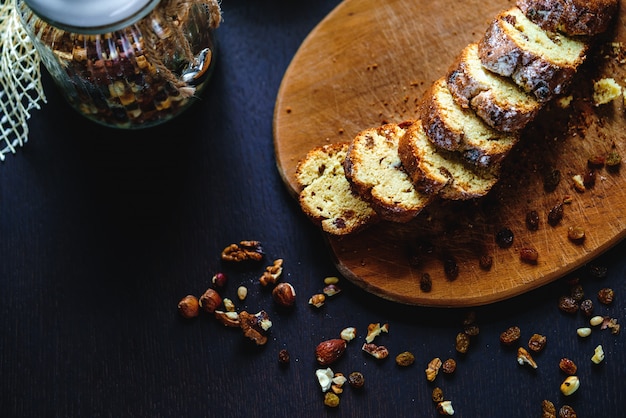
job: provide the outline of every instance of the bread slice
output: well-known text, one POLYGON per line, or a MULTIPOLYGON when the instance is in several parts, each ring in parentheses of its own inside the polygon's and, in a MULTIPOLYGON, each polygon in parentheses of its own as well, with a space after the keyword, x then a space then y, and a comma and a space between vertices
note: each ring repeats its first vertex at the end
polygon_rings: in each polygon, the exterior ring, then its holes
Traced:
POLYGON ((461 53, 454 64, 450 67, 447 78, 448 88, 456 101, 461 107, 473 109, 490 127, 503 132, 517 132, 522 130, 530 121, 534 119, 543 105, 531 95, 523 91, 510 80, 485 69, 480 60, 477 43, 470 43, 461 53))
POLYGON ((344 235, 353 233, 377 221, 379 217, 372 207, 354 192, 344 174, 343 164, 348 150, 349 142, 326 145, 314 148, 300 161, 296 169, 295 179, 301 188, 299 195, 299 202, 303 212, 326 232, 335 235, 344 235))
POLYGON ((403 168, 398 153, 398 144, 401 137, 405 134, 406 130, 413 122, 407 122, 400 124, 386 124, 378 127, 367 129, 357 134, 351 143, 344 164, 345 175, 359 195, 369 202, 382 219, 397 222, 407 222, 415 217, 432 200, 432 196, 417 191, 408 175, 403 168))
POLYGON ((519 8, 515 7, 501 13, 494 19, 479 43, 479 54, 482 64, 489 70, 506 77, 511 77, 515 83, 525 91, 534 94, 537 99, 542 102, 549 101, 555 96, 565 92, 578 68, 585 58, 587 44, 581 40, 567 37, 561 34, 547 32, 537 25, 529 20, 519 8))
POLYGON ((423 128, 429 140, 438 147, 451 151, 459 151, 465 160, 472 164, 480 166, 487 166, 499 164, 518 141, 519 135, 497 131, 489 126, 471 109, 461 107, 455 100, 447 86, 447 80, 443 77, 435 81, 423 97, 420 113, 423 128))
POLYGON ((528 18, 545 30, 553 32, 559 31, 567 35, 578 36, 594 36, 606 31, 611 24, 618 11, 618 0, 517 0, 517 5, 528 18))
POLYGON ((494 165, 487 167, 480 167, 467 163, 461 153, 444 150, 435 146, 428 138, 419 120, 408 128, 405 134, 400 140, 398 152, 404 168, 411 178, 417 189, 424 193, 436 194, 445 199, 458 200, 465 200, 485 196, 498 180, 499 165, 494 165))

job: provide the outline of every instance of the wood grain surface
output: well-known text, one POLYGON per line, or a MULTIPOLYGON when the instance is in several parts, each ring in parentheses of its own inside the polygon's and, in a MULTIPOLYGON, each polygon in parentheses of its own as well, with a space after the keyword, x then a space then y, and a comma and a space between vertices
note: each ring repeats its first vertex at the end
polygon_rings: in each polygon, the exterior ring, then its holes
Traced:
MULTIPOLYGON (((487 197, 473 202, 436 202, 409 224, 380 223, 358 234, 341 238, 328 236, 328 242, 339 269, 346 277, 373 294, 401 303, 429 306, 476 306, 506 299, 551 282, 589 261, 621 240, 626 234, 626 194, 624 169, 613 171, 597 167, 595 185, 582 192, 574 191, 572 177, 588 171, 588 157, 616 152, 626 157, 624 107, 622 99, 597 108, 591 103, 592 81, 602 77, 613 77, 622 84, 626 78, 621 48, 610 48, 610 42, 626 41, 624 12, 622 8, 614 32, 599 40, 571 86, 572 103, 565 109, 551 103, 525 131, 521 143, 505 161, 501 180, 487 197), (509 228, 515 235, 512 247, 500 249, 494 237, 503 228, 509 228), (560 171, 561 179, 555 191, 544 191, 545 172, 560 171), (548 225, 547 216, 551 209, 565 200, 562 220, 555 226, 548 225), (567 238, 570 226, 582 227, 587 235, 583 243, 573 243, 567 238), (531 264, 521 261, 519 252, 526 247, 536 249, 539 255, 537 263, 531 264), (530 231, 525 224, 526 213, 537 210, 541 222, 537 231, 530 231), (420 289, 420 280, 425 273, 431 276, 433 288, 427 292, 420 289), (445 263, 456 263, 459 275, 454 279, 444 273, 445 263), (491 270, 480 269, 479 258, 485 255, 493 258, 491 270)), ((296 164, 312 147, 326 143, 348 141, 361 130, 388 122, 398 122, 416 117, 416 103, 427 87, 444 73, 465 45, 480 38, 494 15, 514 4, 506 1, 406 1, 345 0, 322 21, 304 41, 285 74, 277 98, 273 125, 277 166, 286 185, 295 197, 298 192, 294 177, 296 164)))

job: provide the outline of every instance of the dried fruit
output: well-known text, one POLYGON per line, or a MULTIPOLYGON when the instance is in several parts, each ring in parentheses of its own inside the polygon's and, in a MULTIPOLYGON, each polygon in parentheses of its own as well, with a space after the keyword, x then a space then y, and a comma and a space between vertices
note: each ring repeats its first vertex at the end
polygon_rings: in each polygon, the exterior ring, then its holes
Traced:
POLYGON ((612 151, 607 155, 605 163, 608 170, 614 170, 620 166, 621 162, 621 158, 620 154, 615 151, 612 151))
POLYGON ((579 308, 578 304, 574 298, 570 296, 562 296, 559 298, 558 305, 559 309, 564 312, 571 314, 573 314, 577 312, 579 308))
POLYGON ((539 221, 540 223, 538 212, 535 210, 531 210, 526 214, 526 218, 525 220, 527 229, 533 231, 535 231, 539 229, 539 221))
POLYGON ((556 409, 554 405, 551 401, 547 400, 543 400, 541 404, 542 412, 541 418, 557 418, 556 413, 556 409))
POLYGON ((593 311, 593 303, 591 299, 585 299, 580 302, 579 310, 586 316, 589 317, 592 315, 593 311))
POLYGON ((563 405, 559 411, 559 418, 577 418, 577 415, 575 411, 571 406, 567 405, 563 405))
POLYGON ((591 277, 597 279, 604 279, 607 275, 608 271, 607 267, 594 264, 589 264, 588 267, 588 271, 591 277))
POLYGON ((475 324, 469 324, 471 325, 466 325, 464 328, 464 333, 471 337, 474 337, 478 335, 480 331, 480 328, 475 324))
POLYGON ((384 346, 378 346, 372 343, 363 343, 362 350, 377 359, 383 359, 387 358, 389 354, 388 349, 384 346))
POLYGON ((294 287, 289 283, 284 282, 278 284, 272 291, 272 296, 275 302, 280 306, 287 308, 291 307, 295 304, 296 298, 296 293, 294 287))
POLYGON ((568 228, 568 239, 574 243, 579 244, 580 244, 584 241, 585 237, 585 231, 582 227, 578 226, 571 226, 569 227, 568 228))
POLYGON ((559 367, 561 371, 562 371, 568 375, 575 375, 577 371, 577 365, 570 359, 566 358, 562 358, 559 363, 559 367))
POLYGON ((240 312, 239 317, 243 334, 258 345, 263 345, 267 343, 267 331, 272 327, 272 323, 269 317, 265 311, 261 310, 256 314, 251 314, 245 311, 240 312))
POLYGON ((488 271, 492 268, 493 264, 493 259, 492 255, 484 254, 480 256, 479 260, 479 264, 480 268, 486 271, 488 271))
POLYGON ((534 352, 540 352, 545 346, 547 341, 547 337, 546 336, 535 333, 530 338, 528 344, 529 349, 534 352))
POLYGON ((604 360, 605 356, 602 345, 598 345, 594 350, 594 354, 591 359, 593 363, 598 364, 602 362, 604 360))
POLYGON ((326 366, 331 364, 338 360, 344 353, 347 346, 347 342, 342 339, 331 339, 322 342, 317 345, 315 352, 315 356, 318 363, 322 366, 326 366))
POLYGON ((546 173, 543 180, 544 185, 544 189, 546 192, 550 192, 554 191, 560 182, 561 176, 561 172, 557 169, 552 169, 546 173))
POLYGON ((178 310, 181 316, 187 319, 190 319, 198 316, 200 311, 199 301, 195 296, 191 295, 187 295, 180 300, 178 304, 178 310))
POLYGON ((218 292, 211 288, 208 288, 199 299, 199 306, 205 311, 209 313, 213 313, 222 303, 222 299, 218 292))
POLYGON ((458 276, 459 272, 459 268, 455 258, 451 256, 449 256, 444 259, 444 272, 448 280, 455 280, 458 276))
POLYGON ((564 212, 563 203, 559 203, 550 209, 550 210, 548 214, 548 224, 553 227, 559 224, 563 217, 564 212))
POLYGON ((426 273, 423 273, 420 279, 420 289, 424 292, 430 292, 432 289, 432 280, 430 274, 426 273))
POLYGON ((467 352, 469 348, 470 342, 470 340, 469 335, 464 332, 461 332, 457 334, 455 341, 455 347, 456 351, 463 354, 467 352))
POLYGON ((259 279, 259 283, 263 286, 267 286, 269 284, 276 284, 282 274, 283 270, 283 259, 276 259, 271 266, 267 266, 263 274, 259 279))
POLYGON ((437 387, 435 387, 432 392, 432 395, 431 395, 433 402, 438 403, 444 400, 443 390, 441 388, 437 387))
POLYGON ((592 169, 588 169, 585 173, 583 177, 583 185, 584 185, 586 189, 590 189, 594 187, 596 182, 596 171, 592 169))
POLYGON ((324 399, 324 405, 334 408, 334 407, 338 407, 340 402, 340 399, 338 395, 332 392, 326 392, 324 399))
POLYGON ((603 304, 608 305, 612 303, 614 298, 614 293, 613 289, 609 288, 603 288, 598 291, 598 300, 603 304))
POLYGON ((284 365, 289 364, 290 360, 290 355, 287 349, 281 349, 278 354, 278 361, 279 363, 284 365))
POLYGON ((363 387, 365 382, 365 381, 364 377, 362 373, 357 371, 353 371, 355 372, 351 372, 348 376, 348 383, 354 388, 359 389, 363 387))
POLYGON ((584 296, 584 291, 581 284, 573 284, 570 290, 570 296, 579 303, 583 298, 584 296))
POLYGON ((521 331, 519 327, 515 326, 511 326, 500 334, 500 342, 505 345, 511 345, 515 343, 520 339, 521 335, 521 331))
POLYGON ((594 155, 589 157, 587 162, 589 167, 594 168, 600 168, 604 166, 605 162, 605 156, 603 155, 594 155))
POLYGON ((427 380, 431 382, 434 381, 442 365, 442 362, 440 358, 434 358, 429 362, 425 371, 426 376, 427 380))
POLYGON ((531 264, 536 264, 538 259, 538 252, 535 248, 529 247, 524 247, 520 249, 520 260, 526 263, 531 264))
POLYGON ((534 369, 537 369, 538 365, 537 364, 528 351, 523 348, 524 347, 519 347, 517 353, 517 360, 520 365, 524 365, 525 364, 530 366, 534 369))
POLYGON ((574 375, 570 376, 568 376, 563 382, 560 387, 561 392, 566 396, 570 396, 578 390, 580 386, 580 382, 578 377, 574 375))
POLYGON ((455 372, 457 363, 454 359, 450 358, 446 360, 445 360, 442 365, 442 371, 447 374, 451 374, 455 372))
POLYGON ((514 234, 511 229, 506 227, 501 229, 497 232, 495 237, 496 243, 500 248, 509 248, 513 244, 514 238, 514 234))
POLYGON ((230 261, 237 262, 250 260, 255 261, 261 260, 264 256, 262 247, 260 241, 254 241, 249 240, 245 241, 242 241, 238 244, 231 244, 222 250, 221 258, 225 261, 230 261))
POLYGON ((211 280, 213 285, 217 288, 221 288, 225 286, 227 282, 227 276, 223 273, 219 272, 214 275, 213 276, 211 280))
POLYGON ((411 365, 414 363, 415 359, 414 355, 410 352, 408 350, 397 355, 395 359, 397 365, 402 367, 406 367, 411 365))

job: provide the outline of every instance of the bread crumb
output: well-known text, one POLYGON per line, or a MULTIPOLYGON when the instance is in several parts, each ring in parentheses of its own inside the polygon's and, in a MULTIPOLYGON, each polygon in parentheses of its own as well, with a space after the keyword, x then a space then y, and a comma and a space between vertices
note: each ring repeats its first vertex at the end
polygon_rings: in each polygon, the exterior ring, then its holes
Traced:
POLYGON ((569 96, 560 97, 557 101, 557 105, 561 108, 565 109, 569 107, 573 99, 573 96, 571 95, 567 95, 569 96))
POLYGON ((618 98, 622 93, 622 87, 612 78, 602 78, 594 83, 593 101, 596 106, 606 104, 618 98))

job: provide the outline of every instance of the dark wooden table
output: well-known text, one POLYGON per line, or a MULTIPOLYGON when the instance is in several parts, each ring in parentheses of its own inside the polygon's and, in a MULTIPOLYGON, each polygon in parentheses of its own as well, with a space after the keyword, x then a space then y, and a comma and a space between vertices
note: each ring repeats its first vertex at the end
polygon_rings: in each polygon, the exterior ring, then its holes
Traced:
POLYGON ((287 417, 299 416, 426 417, 439 416, 431 399, 432 388, 440 386, 460 417, 540 417, 542 399, 573 406, 579 417, 618 417, 626 411, 626 349, 623 335, 595 328, 587 339, 577 336, 576 329, 589 325, 583 313, 565 314, 557 308, 558 297, 569 293, 571 279, 578 278, 598 314, 626 323, 626 247, 625 241, 568 277, 509 301, 468 309, 439 309, 399 305, 371 296, 344 279, 339 283, 343 291, 317 310, 308 305, 309 296, 322 290, 324 277, 338 275, 322 234, 304 216, 282 183, 275 166, 272 132, 274 101, 284 71, 305 36, 339 2, 335 0, 279 1, 223 1, 224 22, 218 31, 220 46, 216 70, 203 100, 173 122, 157 128, 132 132, 106 129, 77 116, 63 101, 46 75, 47 105, 32 116, 30 141, 0 166, 0 415, 8 417, 287 417), (234 300, 238 310, 267 311, 273 323, 266 346, 257 347, 236 329, 225 328, 209 315, 186 321, 177 314, 177 303, 185 294, 202 294, 217 271, 226 273, 229 280, 221 294, 234 300), (332 369, 345 374, 360 370, 367 381, 361 391, 346 386, 338 409, 325 408, 315 373, 314 347, 321 341, 335 337, 346 326, 356 326, 358 335, 332 369), (257 280, 267 265, 279 257, 285 260, 282 280, 293 284, 298 295, 294 310, 280 310, 257 280), (537 370, 517 364, 516 348, 500 345, 499 334, 514 324, 522 330, 521 346, 536 332, 547 337, 545 350, 535 355, 537 370), (219 260, 223 247, 241 240, 260 240, 266 255, 261 263, 234 265, 219 260), (360 350, 369 323, 389 323, 389 332, 374 341, 389 348, 390 357, 379 361, 360 350), (557 365, 563 356, 577 362, 581 388, 572 396, 564 397, 558 388, 566 376, 557 365), (474 311, 480 331, 464 355, 455 352, 455 339, 469 311, 474 311), (456 359, 458 366, 453 375, 440 374, 432 384, 426 381, 424 370, 433 357, 456 359), (396 366, 394 356, 408 349, 417 359, 408 369, 396 366), (615 289, 615 301, 609 306, 599 304, 596 294, 602 287, 615 289), (600 343, 607 356, 599 366, 589 360, 600 343), (288 349, 292 359, 287 366, 278 365, 279 350, 288 349), (243 303, 236 298, 236 287, 244 284, 250 292, 243 303), (592 274, 606 268, 606 276, 592 274))

